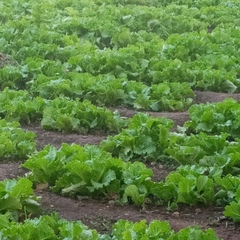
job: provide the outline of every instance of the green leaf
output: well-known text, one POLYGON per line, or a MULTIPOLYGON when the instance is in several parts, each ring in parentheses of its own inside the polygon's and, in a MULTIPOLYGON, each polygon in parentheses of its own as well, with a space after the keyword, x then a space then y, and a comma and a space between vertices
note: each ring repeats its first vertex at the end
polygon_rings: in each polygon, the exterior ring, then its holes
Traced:
POLYGON ((157 182, 159 183, 154 183, 151 188, 150 192, 155 196, 161 200, 162 200, 167 203, 168 202, 171 200, 175 199, 176 201, 177 197, 177 189, 172 185, 174 184, 166 184, 162 182, 157 182))
POLYGON ((170 226, 168 222, 164 221, 160 222, 160 221, 155 220, 151 222, 150 223, 148 227, 147 231, 146 231, 149 238, 156 238, 160 239, 160 238, 164 239, 168 239, 169 237, 173 235, 174 232, 172 231, 170 226))
POLYGON ((180 182, 179 181, 178 190, 178 202, 187 203, 193 203, 197 200, 196 199, 194 192, 194 189, 196 185, 196 178, 195 180, 192 176, 190 179, 190 177, 188 178, 182 178, 180 182))
POLYGON ((176 232, 175 238, 181 240, 185 239, 188 240, 194 239, 203 240, 219 240, 218 236, 217 238, 215 231, 211 229, 207 229, 206 232, 205 232, 198 227, 188 227, 183 229, 181 229, 177 234, 176 232))
POLYGON ((89 229, 79 221, 77 222, 69 222, 65 220, 64 222, 62 219, 61 224, 62 222, 60 229, 60 236, 64 239, 75 239, 77 236, 77 239, 96 240, 98 239, 98 232, 97 234, 96 230, 91 230, 89 229))
POLYGON ((238 202, 231 202, 230 205, 226 206, 225 209, 224 214, 227 218, 228 217, 232 218, 234 222, 240 222, 240 203, 238 202))
POLYGON ((1 182, 0 183, 0 211, 2 212, 11 211, 13 212, 26 210, 24 211, 34 213, 38 212, 40 206, 38 202, 39 198, 37 198, 34 194, 32 187, 32 183, 29 179, 25 178, 21 178, 18 180, 14 179, 8 180, 8 179, 1 182))
POLYGON ((159 138, 160 146, 164 149, 166 149, 168 147, 169 143, 169 129, 163 125, 159 125, 159 138))
POLYGON ((209 179, 208 176, 199 176, 197 179, 197 188, 198 192, 199 192, 203 191, 209 179))
POLYGON ((34 193, 32 187, 33 183, 28 179, 26 178, 22 178, 20 179, 16 182, 14 187, 12 188, 11 192, 11 196, 18 198, 22 196, 28 196, 34 193))
POLYGON ((1 199, 0 202, 0 211, 8 210, 13 211, 21 210, 22 209, 22 205, 20 201, 20 199, 13 197, 10 196, 6 199, 1 199))
POLYGON ((93 180, 91 180, 92 186, 93 186, 92 189, 93 189, 92 191, 96 190, 109 186, 112 181, 116 179, 116 175, 114 171, 110 169, 108 170, 104 173, 102 180, 101 178, 100 181, 102 182, 97 182, 93 180))
MULTIPOLYGON (((73 196, 77 193, 80 193, 82 189, 84 189, 86 187, 86 183, 83 181, 75 184, 73 184, 70 186, 62 189, 62 194, 64 195, 68 195, 73 196)), ((57 185, 59 189, 59 187, 60 181, 58 181, 57 185)))
POLYGON ((130 185, 126 187, 124 193, 124 198, 127 197, 131 197, 132 201, 136 204, 139 205, 143 205, 143 204, 145 200, 145 194, 140 194, 139 191, 138 187, 135 185, 130 185))
POLYGON ((5 229, 9 226, 10 214, 8 211, 6 214, 1 214, 0 217, 0 230, 5 229))
POLYGON ((149 180, 153 175, 153 171, 149 168, 146 167, 146 165, 140 162, 134 162, 133 164, 127 163, 125 166, 125 168, 123 174, 124 181, 126 185, 134 184, 138 185, 142 183, 144 183, 144 181, 149 180))

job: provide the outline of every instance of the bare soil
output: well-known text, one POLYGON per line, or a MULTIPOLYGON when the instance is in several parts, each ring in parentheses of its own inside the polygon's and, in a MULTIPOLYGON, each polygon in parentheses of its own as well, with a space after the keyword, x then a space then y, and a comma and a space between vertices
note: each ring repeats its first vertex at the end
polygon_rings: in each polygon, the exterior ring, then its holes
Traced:
MULTIPOLYGON (((45 212, 57 211, 61 217, 71 220, 80 220, 91 228, 95 229, 102 233, 110 232, 113 223, 120 219, 127 219, 133 221, 138 221, 145 219, 149 222, 153 220, 166 220, 170 222, 172 228, 176 231, 184 227, 198 225, 205 229, 210 227, 214 229, 219 237, 225 240, 238 240, 240 232, 240 225, 234 223, 228 219, 223 217, 223 209, 215 206, 180 206, 176 211, 168 211, 167 206, 154 206, 148 205, 143 209, 133 205, 128 205, 122 206, 114 204, 105 200, 81 199, 72 199, 57 195, 43 189, 36 190, 37 195, 42 196, 42 207, 45 212)), ((67 134, 56 132, 44 131, 40 126, 28 126, 24 128, 35 132, 37 137, 37 149, 40 150, 49 143, 59 148, 62 143, 76 143, 81 145, 90 144, 98 144, 108 136, 101 135, 89 135, 67 134)), ((27 171, 19 167, 21 162, 8 163, 0 163, 0 180, 22 176, 27 171)), ((232 97, 240 101, 240 94, 231 94, 207 92, 196 92, 196 103, 217 102, 229 97, 232 97)), ((187 112, 161 113, 149 112, 152 116, 164 116, 173 119, 175 126, 183 124, 189 117, 187 112)), ((156 163, 147 165, 153 169, 154 175, 154 180, 164 179, 171 170, 171 167, 156 163)), ((134 115, 136 111, 123 108, 119 108, 118 110, 122 116, 129 117, 134 115)))
POLYGON ((9 56, 0 52, 0 68, 1 68, 7 65, 17 65, 17 62, 14 60, 9 56))

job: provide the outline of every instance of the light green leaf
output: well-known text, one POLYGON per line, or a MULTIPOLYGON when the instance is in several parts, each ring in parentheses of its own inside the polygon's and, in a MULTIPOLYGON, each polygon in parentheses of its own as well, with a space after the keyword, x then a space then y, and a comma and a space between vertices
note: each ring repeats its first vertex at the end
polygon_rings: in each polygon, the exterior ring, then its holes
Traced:
POLYGON ((142 205, 143 204, 145 200, 145 196, 144 194, 140 194, 138 189, 136 185, 130 185, 126 187, 124 193, 125 197, 131 197, 132 201, 136 204, 138 205, 142 205))
POLYGON ((240 222, 240 203, 238 202, 231 202, 231 204, 225 207, 224 215, 227 217, 228 217, 232 218, 234 222, 240 222))

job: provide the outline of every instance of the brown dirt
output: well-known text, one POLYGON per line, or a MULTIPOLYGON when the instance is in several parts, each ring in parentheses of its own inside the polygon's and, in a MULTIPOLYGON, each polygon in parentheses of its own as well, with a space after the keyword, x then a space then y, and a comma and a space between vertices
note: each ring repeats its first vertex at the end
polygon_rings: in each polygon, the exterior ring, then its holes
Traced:
POLYGON ((201 103, 205 103, 218 102, 222 101, 227 98, 232 98, 238 101, 240 101, 240 95, 239 93, 235 94, 235 93, 232 94, 228 93, 224 93, 208 92, 204 92, 196 91, 195 94, 196 96, 195 103, 199 104, 201 103))
POLYGON ((86 144, 97 145, 104 139, 108 138, 107 137, 106 135, 88 135, 70 134, 58 132, 45 131, 38 125, 34 125, 36 126, 23 126, 24 129, 34 132, 36 134, 37 146, 36 146, 38 150, 42 149, 45 146, 49 144, 53 145, 58 148, 64 143, 70 144, 74 143, 78 144, 82 146, 86 144))
MULTIPOLYGON (((70 220, 80 220, 90 227, 96 229, 100 232, 109 232, 113 223, 120 219, 127 219, 133 221, 138 221, 144 219, 148 221, 156 220, 168 220, 174 230, 178 230, 184 227, 198 225, 205 229, 209 227, 213 228, 219 237, 225 240, 235 240, 239 239, 240 230, 240 226, 223 217, 223 209, 213 206, 181 206, 177 211, 168 211, 166 206, 153 206, 147 205, 145 210, 133 205, 119 206, 103 200, 81 199, 72 199, 63 197, 44 190, 38 190, 36 194, 42 196, 42 204, 44 211, 55 211, 59 212, 60 216, 70 220)), ((51 132, 42 130, 40 126, 29 126, 24 128, 35 132, 37 136, 37 148, 42 149, 46 144, 51 144, 58 147, 64 142, 69 144, 76 143, 81 145, 88 144, 99 144, 100 141, 106 138, 106 136, 69 134, 65 134, 57 132, 51 132)), ((207 102, 215 102, 220 101, 227 97, 233 97, 238 100, 240 99, 240 94, 230 94, 206 92, 196 92, 196 103, 207 102)), ((0 180, 24 175, 25 171, 19 167, 20 163, 2 163, 0 166, 0 180)), ((154 116, 164 116, 173 119, 176 125, 182 125, 189 117, 187 112, 173 113, 161 113, 149 112, 154 116)), ((154 170, 154 180, 164 179, 171 169, 169 166, 165 166, 157 163, 147 165, 154 170)), ((119 108, 119 112, 124 116, 129 117, 134 115, 136 111, 123 108, 119 108)))
POLYGON ((9 56, 0 52, 0 68, 1 68, 7 65, 17 65, 17 62, 14 60, 9 56))
POLYGON ((152 207, 147 205, 145 209, 132 205, 120 206, 115 205, 103 200, 103 201, 87 199, 74 200, 53 194, 49 192, 43 192, 39 194, 43 197, 43 207, 47 209, 51 208, 52 210, 57 211, 61 214, 61 216, 69 220, 80 220, 90 227, 96 229, 104 233, 111 231, 111 227, 113 223, 120 219, 125 219, 136 222, 144 219, 149 222, 153 220, 167 220, 175 231, 177 231, 187 226, 192 226, 199 225, 204 229, 211 227, 214 229, 219 237, 224 239, 235 240, 239 239, 240 228, 236 225, 224 218, 223 217, 223 210, 222 208, 207 206, 196 206, 198 207, 184 206, 180 207, 177 211, 168 211, 165 206, 152 207))

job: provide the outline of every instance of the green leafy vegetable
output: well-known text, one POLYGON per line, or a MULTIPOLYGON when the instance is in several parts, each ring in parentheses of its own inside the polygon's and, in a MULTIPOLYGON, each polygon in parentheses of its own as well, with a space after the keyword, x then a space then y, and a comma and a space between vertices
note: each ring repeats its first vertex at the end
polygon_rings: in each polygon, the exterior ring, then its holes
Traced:
POLYGON ((0 215, 0 235, 4 238, 16 238, 16 233, 19 239, 34 239, 38 240, 43 239, 68 239, 72 238, 77 239, 95 240, 99 239, 106 240, 141 239, 164 239, 168 240, 173 239, 189 239, 193 236, 197 239, 201 239, 208 240, 212 239, 216 240, 219 239, 211 228, 204 231, 196 227, 191 227, 185 228, 176 233, 171 229, 169 223, 166 221, 159 221, 155 220, 147 224, 145 220, 135 223, 125 220, 120 220, 115 223, 112 228, 112 232, 111 236, 106 234, 101 234, 94 230, 88 228, 80 221, 68 221, 64 219, 60 219, 57 214, 48 215, 44 215, 39 218, 29 219, 26 220, 22 223, 11 221, 9 214, 0 215))
POLYGON ((185 123, 185 127, 187 127, 189 131, 196 133, 203 132, 219 135, 222 131, 229 134, 234 138, 238 138, 240 136, 240 132, 239 117, 240 107, 239 103, 235 100, 231 99, 225 99, 224 101, 217 103, 212 103, 196 105, 193 105, 189 110, 191 120, 185 123))
POLYGON ((142 205, 149 193, 148 189, 151 184, 152 170, 148 169, 144 164, 139 162, 132 163, 125 163, 122 159, 113 158, 110 153, 104 151, 100 148, 96 146, 89 146, 87 145, 83 147, 75 144, 71 145, 63 144, 61 148, 58 150, 54 147, 48 146, 38 153, 27 160, 25 162, 22 166, 30 170, 29 177, 33 182, 40 183, 48 183, 53 191, 58 192, 64 195, 73 196, 79 195, 86 196, 90 196, 95 198, 102 197, 112 198, 112 196, 119 200, 123 197, 123 202, 127 202, 126 196, 129 196, 129 189, 131 184, 132 185, 139 190, 139 195, 132 198, 133 203, 142 205))
POLYGON ((92 130, 99 131, 107 131, 114 132, 118 131, 123 127, 125 123, 123 119, 119 116, 117 112, 115 113, 104 108, 97 107, 92 104, 86 100, 82 102, 77 100, 73 101, 67 98, 62 97, 53 100, 49 102, 47 107, 43 110, 43 118, 41 124, 44 129, 53 130, 57 130, 67 132, 71 132, 86 133, 92 130))
POLYGON ((18 91, 10 90, 7 88, 3 90, 5 91, 0 92, 0 116, 8 121, 18 121, 22 123, 28 124, 32 122, 36 122, 36 121, 41 119, 42 117, 43 108, 46 106, 46 101, 43 99, 38 97, 36 98, 32 98, 28 92, 24 90, 18 91))
POLYGON ((39 209, 40 204, 38 202, 39 198, 37 198, 34 194, 32 187, 32 183, 29 179, 25 178, 21 178, 18 180, 14 179, 10 180, 5 180, 1 182, 0 183, 0 213, 4 213, 8 211, 13 212, 20 212, 25 213, 23 212, 32 213, 37 213, 39 209))
POLYGON ((240 203, 238 202, 231 202, 230 205, 226 206, 225 208, 224 215, 233 219, 234 222, 240 222, 240 203))
POLYGON ((3 118, 0 122, 0 156, 1 160, 6 159, 22 159, 26 158, 29 154, 33 153, 36 149, 35 146, 36 148, 35 134, 29 131, 25 131, 19 127, 20 124, 16 122, 10 122, 12 123, 6 122, 3 118))
POLYGON ((110 152, 115 156, 119 157, 126 161, 135 159, 138 160, 145 160, 150 159, 157 160, 164 156, 164 150, 168 144, 168 135, 169 129, 173 126, 173 122, 171 120, 164 118, 155 118, 151 117, 146 114, 139 113, 132 118, 127 129, 122 130, 122 132, 115 136, 111 136, 106 140, 101 142, 101 148, 106 151, 110 152))

